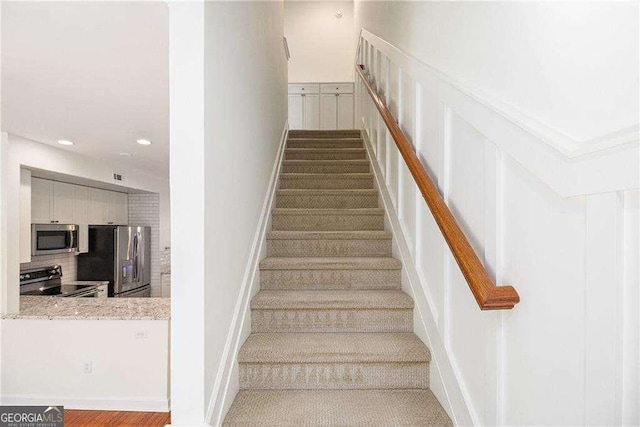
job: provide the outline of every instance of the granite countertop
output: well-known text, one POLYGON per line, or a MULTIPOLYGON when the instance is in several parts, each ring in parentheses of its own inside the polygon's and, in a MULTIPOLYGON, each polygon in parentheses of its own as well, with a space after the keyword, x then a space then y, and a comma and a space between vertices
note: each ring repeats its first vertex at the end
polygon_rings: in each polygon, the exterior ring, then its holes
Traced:
POLYGON ((64 298, 41 296, 20 296, 20 313, 11 313, 3 315, 2 319, 12 319, 89 320, 170 320, 170 298, 64 298))

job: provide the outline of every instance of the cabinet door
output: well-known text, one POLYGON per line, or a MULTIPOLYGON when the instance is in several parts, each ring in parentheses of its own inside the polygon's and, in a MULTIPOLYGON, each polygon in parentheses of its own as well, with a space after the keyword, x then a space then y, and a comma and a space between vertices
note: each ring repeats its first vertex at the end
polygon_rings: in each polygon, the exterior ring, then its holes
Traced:
POLYGON ((303 129, 303 100, 304 98, 300 95, 294 95, 290 94, 288 97, 288 113, 289 129, 303 129))
POLYGON ((91 225, 105 225, 107 222, 107 208, 109 204, 108 192, 104 190, 93 188, 89 188, 88 215, 88 223, 91 225))
POLYGON ((340 94, 337 98, 337 129, 354 129, 354 99, 352 94, 340 94))
POLYGON ((53 182, 53 219, 56 223, 65 224, 70 224, 74 222, 74 217, 75 185, 61 182, 53 182))
POLYGON ((126 193, 112 192, 111 193, 110 201, 111 200, 110 206, 108 212, 109 214, 108 223, 112 223, 118 225, 128 225, 128 196, 126 193))
POLYGON ((75 186, 74 215, 74 219, 73 223, 79 225, 79 232, 78 234, 79 244, 78 253, 88 253, 88 235, 89 213, 89 188, 82 186, 75 186))
POLYGON ((339 97, 334 94, 321 94, 320 117, 320 128, 323 130, 336 130, 337 106, 337 98, 339 97))
POLYGON ((20 189, 19 212, 19 253, 20 263, 26 263, 31 262, 31 225, 32 221, 31 202, 31 171, 24 169, 20 169, 20 189))
POLYGON ((32 178, 31 183, 31 223, 49 223, 53 220, 52 218, 53 214, 52 210, 53 206, 53 182, 51 181, 37 178, 32 178))
POLYGON ((315 130, 319 129, 320 109, 320 105, 319 95, 315 94, 306 94, 304 98, 304 129, 315 130))

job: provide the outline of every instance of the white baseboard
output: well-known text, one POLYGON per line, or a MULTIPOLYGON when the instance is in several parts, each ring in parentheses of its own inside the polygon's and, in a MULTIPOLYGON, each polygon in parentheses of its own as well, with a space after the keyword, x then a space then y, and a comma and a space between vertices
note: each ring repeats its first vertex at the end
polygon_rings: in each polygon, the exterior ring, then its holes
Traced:
POLYGON ((131 397, 133 398, 111 397, 77 397, 14 395, 3 395, 0 399, 1 405, 28 406, 39 406, 60 405, 65 407, 65 409, 90 410, 136 411, 149 412, 169 412, 170 408, 170 403, 169 399, 162 399, 131 397))
POLYGON ((250 333, 250 314, 249 305, 251 298, 259 288, 259 262, 266 254, 266 235, 270 227, 271 213, 274 201, 289 125, 285 125, 282 134, 279 147, 273 167, 268 187, 263 204, 260 217, 249 256, 238 299, 221 360, 221 369, 219 369, 209 403, 205 419, 208 424, 216 426, 221 425, 227 412, 231 405, 239 389, 237 355, 240 347, 250 333))
POLYGON ((451 362, 438 332, 437 325, 430 308, 428 297, 425 293, 409 249, 405 235, 380 168, 372 148, 370 140, 363 123, 359 123, 363 136, 368 157, 372 166, 376 185, 379 191, 385 212, 385 222, 393 235, 393 255, 401 260, 403 265, 402 280, 402 288, 414 299, 414 331, 425 343, 431 352, 430 373, 430 388, 452 420, 455 425, 477 425, 470 411, 464 391, 457 379, 454 368, 451 362))

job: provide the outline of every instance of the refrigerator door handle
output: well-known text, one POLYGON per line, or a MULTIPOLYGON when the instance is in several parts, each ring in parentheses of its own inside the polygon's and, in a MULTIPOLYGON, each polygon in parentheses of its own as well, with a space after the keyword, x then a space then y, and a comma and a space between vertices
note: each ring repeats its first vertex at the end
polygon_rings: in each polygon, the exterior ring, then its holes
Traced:
POLYGON ((134 236, 133 241, 133 279, 134 281, 138 281, 138 255, 139 237, 137 232, 134 236))

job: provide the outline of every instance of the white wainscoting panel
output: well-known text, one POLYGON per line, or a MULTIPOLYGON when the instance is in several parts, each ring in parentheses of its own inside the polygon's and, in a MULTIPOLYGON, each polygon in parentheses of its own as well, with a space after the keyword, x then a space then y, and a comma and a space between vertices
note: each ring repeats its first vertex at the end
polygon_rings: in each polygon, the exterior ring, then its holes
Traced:
POLYGON ((602 147, 581 146, 579 151, 567 149, 523 125, 522 119, 415 59, 371 33, 363 29, 356 59, 385 101, 497 286, 514 285, 522 300, 513 310, 490 312, 481 311, 385 125, 358 76, 355 87, 356 124, 362 128, 385 207, 390 210, 387 224, 394 234, 394 254, 404 261, 403 288, 416 299, 416 332, 430 347, 434 358, 432 389, 456 424, 509 425, 614 425, 640 423, 639 323, 640 195, 639 153, 637 141, 602 147))

